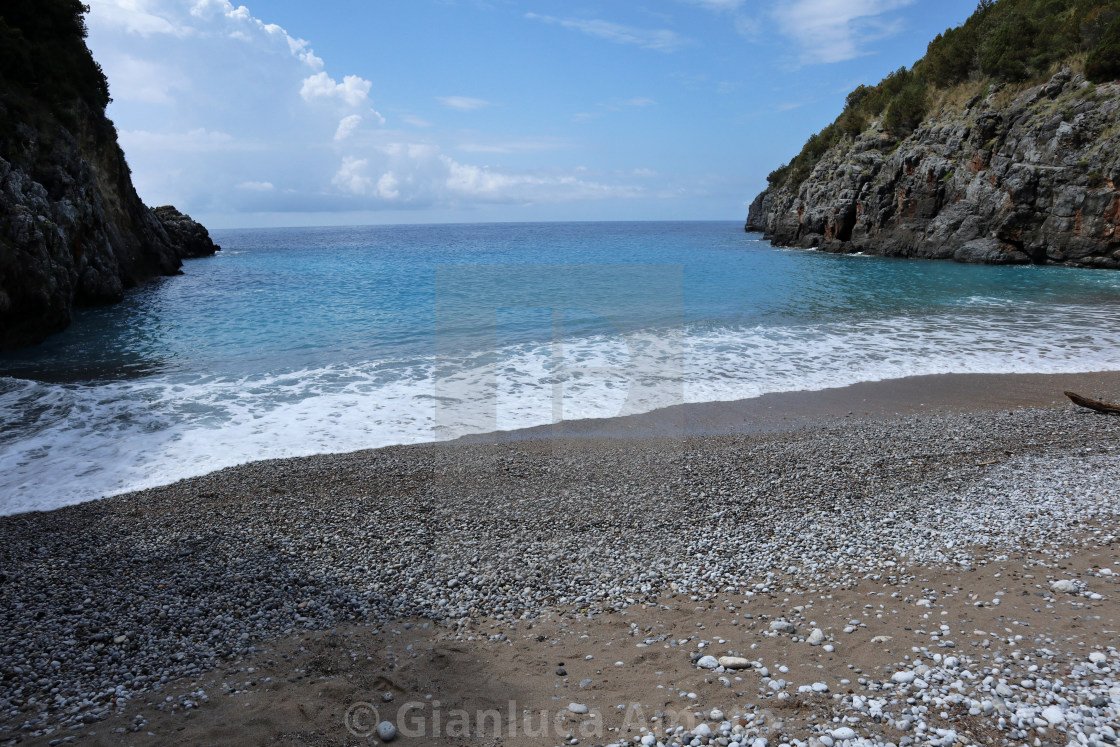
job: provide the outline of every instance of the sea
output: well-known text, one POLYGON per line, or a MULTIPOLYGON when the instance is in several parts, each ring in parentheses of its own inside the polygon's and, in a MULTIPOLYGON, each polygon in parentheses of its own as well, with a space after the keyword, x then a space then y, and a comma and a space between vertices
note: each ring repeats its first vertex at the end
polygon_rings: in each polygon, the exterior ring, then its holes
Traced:
POLYGON ((70 328, 35 347, 0 354, 0 515, 43 510, 163 484, 249 461, 422 442, 578 419, 623 416, 683 402, 716 402, 924 374, 1120 370, 1120 272, 1033 266, 1004 267, 830 254, 774 247, 736 222, 600 222, 285 228, 212 231, 221 253, 184 263, 184 274, 135 287, 118 305, 77 310, 70 328))

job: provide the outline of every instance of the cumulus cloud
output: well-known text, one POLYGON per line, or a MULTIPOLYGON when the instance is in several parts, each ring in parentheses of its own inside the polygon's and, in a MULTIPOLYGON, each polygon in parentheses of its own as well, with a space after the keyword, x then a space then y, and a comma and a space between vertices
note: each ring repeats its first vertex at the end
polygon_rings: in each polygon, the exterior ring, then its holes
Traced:
POLYGON ((345 156, 338 170, 332 180, 332 184, 345 191, 360 195, 368 193, 373 181, 364 174, 368 166, 368 159, 360 159, 353 156, 345 156))
POLYGON ((165 105, 173 102, 173 91, 185 88, 189 85, 181 73, 158 62, 142 59, 126 54, 121 54, 113 57, 111 62, 105 62, 113 71, 113 97, 120 101, 134 101, 165 105))
POLYGON ((446 97, 436 97, 436 100, 446 107, 460 111, 471 111, 485 108, 491 105, 489 102, 483 99, 464 96, 448 96, 446 97))
POLYGON ((332 181, 333 186, 355 197, 364 198, 367 207, 388 203, 401 206, 421 206, 459 204, 463 202, 514 204, 565 202, 578 199, 621 198, 641 196, 645 192, 637 186, 602 183, 577 172, 572 173, 511 171, 459 162, 443 153, 438 146, 425 143, 392 142, 378 147, 362 157, 344 155, 332 181))
MULTIPOLYGON (((414 128, 430 128, 430 122, 414 115, 399 116, 407 130, 386 130, 385 121, 372 107, 373 82, 360 75, 331 70, 306 41, 253 15, 248 7, 225 0, 92 0, 90 47, 105 67, 114 98, 109 114, 118 124, 138 192, 148 204, 175 204, 197 217, 224 216, 217 224, 238 225, 237 213, 317 212, 424 208, 447 209, 496 204, 546 204, 642 196, 641 177, 620 171, 597 175, 576 169, 516 169, 467 162, 482 154, 522 154, 571 146, 566 140, 544 137, 489 137, 484 133, 458 134, 455 159, 429 135, 414 128)), ((477 111, 495 104, 469 96, 444 96, 438 103, 458 111, 477 111)), ((635 96, 625 106, 648 106, 652 101, 635 96)))
POLYGON ((158 34, 183 35, 190 31, 187 27, 176 23, 161 14, 150 0, 87 0, 93 12, 90 17, 91 28, 102 25, 121 29, 127 33, 143 36, 149 36, 158 34))
POLYGON ((345 117, 340 120, 338 127, 333 138, 335 142, 340 142, 350 137, 362 122, 362 115, 354 114, 345 117))
POLYGON ((303 82, 300 92, 305 101, 312 101, 316 99, 333 99, 341 101, 350 107, 356 107, 367 101, 372 83, 355 75, 348 75, 344 77, 342 83, 338 83, 325 72, 320 72, 306 78, 303 82))
POLYGON ((865 55, 865 45, 869 42, 897 32, 900 28, 898 22, 882 17, 890 12, 911 4, 914 0, 795 0, 774 10, 774 18, 781 32, 800 44, 802 61, 813 63, 834 63, 865 55))
POLYGON ((620 44, 635 45, 642 48, 665 52, 674 52, 690 44, 692 41, 670 29, 642 29, 597 19, 561 18, 529 12, 524 15, 525 18, 559 26, 620 44))

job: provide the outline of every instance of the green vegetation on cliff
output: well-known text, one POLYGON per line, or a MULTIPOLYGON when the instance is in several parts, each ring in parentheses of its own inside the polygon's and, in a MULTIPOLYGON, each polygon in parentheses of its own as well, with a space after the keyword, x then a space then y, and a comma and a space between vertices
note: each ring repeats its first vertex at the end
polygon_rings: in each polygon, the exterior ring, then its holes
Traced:
POLYGON ((61 121, 68 122, 74 120, 74 103, 80 99, 94 112, 103 113, 110 100, 107 81, 101 67, 93 58, 84 42, 87 32, 84 17, 89 8, 78 0, 4 0, 0 10, 0 93, 46 103, 61 121))
POLYGON ((1086 76, 1095 83, 1120 79, 1120 0, 982 0, 973 15, 962 25, 939 34, 928 46, 926 55, 909 69, 902 67, 874 86, 860 86, 848 95, 843 113, 831 124, 811 137, 796 158, 767 176, 770 188, 795 188, 807 178, 823 154, 843 138, 858 135, 874 120, 880 120, 885 134, 894 139, 904 138, 923 121, 934 92, 968 82, 1023 83, 1047 77, 1055 64, 1083 55, 1086 76))

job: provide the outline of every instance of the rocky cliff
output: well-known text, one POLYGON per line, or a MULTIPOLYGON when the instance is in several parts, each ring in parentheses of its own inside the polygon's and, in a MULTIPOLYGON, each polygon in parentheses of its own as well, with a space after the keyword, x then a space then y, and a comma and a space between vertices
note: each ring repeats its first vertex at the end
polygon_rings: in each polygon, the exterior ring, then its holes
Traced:
POLYGON ((1095 85, 1064 69, 1045 84, 1018 91, 998 86, 960 106, 946 105, 901 141, 894 140, 877 121, 855 137, 845 137, 825 153, 802 183, 765 190, 750 206, 746 230, 763 232, 774 244, 827 251, 991 263, 1049 263, 1105 268, 1120 267, 1120 83, 1095 85))
POLYGON ((75 70, 92 78, 92 87, 105 82, 84 45, 80 6, 47 0, 45 4, 16 0, 0 13, 0 39, 11 52, 0 73, 0 350, 31 344, 68 326, 73 306, 111 303, 121 299, 125 290, 154 276, 178 274, 184 257, 206 256, 218 250, 203 227, 171 208, 148 209, 137 196, 112 123, 103 115, 108 89, 100 96, 87 90, 70 92, 45 77, 53 70, 73 81, 75 70))

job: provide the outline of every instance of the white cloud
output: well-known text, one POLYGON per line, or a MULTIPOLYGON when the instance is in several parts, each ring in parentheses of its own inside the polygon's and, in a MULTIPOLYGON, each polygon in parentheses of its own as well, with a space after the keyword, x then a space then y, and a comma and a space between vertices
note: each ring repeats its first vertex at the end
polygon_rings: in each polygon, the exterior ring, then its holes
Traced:
POLYGON ((317 99, 336 99, 351 107, 356 107, 368 101, 368 96, 372 83, 355 75, 346 75, 342 83, 338 83, 325 72, 319 72, 305 79, 301 88, 300 93, 304 100, 310 102, 317 99))
POLYGON ((246 6, 235 7, 227 0, 196 0, 192 5, 190 12, 192 16, 209 19, 216 15, 223 15, 229 18, 236 18, 240 20, 247 20, 252 17, 246 6))
MULTIPOLYGON (((140 197, 150 204, 175 204, 195 216, 222 215, 226 224, 237 225, 239 214, 344 212, 358 210, 434 209, 453 210, 484 205, 558 204, 574 200, 596 200, 645 196, 642 178, 623 169, 601 174, 564 168, 510 170, 506 167, 469 162, 486 154, 521 154, 572 147, 564 138, 470 133, 441 148, 434 136, 417 132, 431 123, 416 115, 400 115, 401 130, 387 130, 371 103, 371 80, 330 66, 314 54, 310 44, 227 0, 95 0, 90 19, 90 46, 96 58, 104 62, 114 98, 109 114, 120 125, 120 135, 140 197)), ((439 102, 458 111, 476 111, 496 104, 468 96, 446 96, 439 102)), ((625 106, 650 105, 648 100, 635 96, 625 106)))
POLYGON ((367 208, 390 205, 407 206, 456 205, 465 202, 514 204, 555 203, 575 200, 636 197, 645 193, 640 187, 604 183, 588 178, 577 170, 571 173, 545 172, 518 172, 462 163, 448 156, 433 144, 396 142, 382 145, 359 157, 352 155, 344 156, 332 180, 333 185, 350 196, 364 200, 367 208))
POLYGON ((483 99, 464 96, 448 96, 446 97, 436 97, 436 100, 448 108, 460 111, 471 111, 485 108, 491 105, 489 102, 483 99))
POLYGON ((796 0, 774 10, 773 15, 781 32, 800 44, 802 61, 813 63, 834 63, 865 55, 863 44, 898 32, 899 24, 880 17, 885 14, 911 4, 914 0, 796 0))
POLYGON ((352 114, 341 119, 333 139, 338 143, 350 137, 361 123, 362 119, 361 115, 356 114, 352 114))
POLYGON ((398 188, 399 183, 393 172, 387 172, 378 179, 376 190, 376 195, 384 199, 391 200, 397 199, 400 195, 398 188))
POLYGON ((690 40, 669 29, 641 29, 596 19, 574 19, 535 14, 530 12, 525 14, 524 18, 557 25, 616 43, 634 45, 644 48, 664 52, 674 52, 692 43, 690 40))
POLYGON ((159 13, 148 0, 87 0, 92 12, 89 17, 91 27, 104 26, 119 28, 130 34, 145 36, 159 34, 182 35, 187 33, 187 29, 159 13))
POLYGON ((117 101, 133 101, 164 105, 174 103, 172 91, 187 88, 188 84, 181 73, 158 62, 142 59, 126 54, 118 54, 103 60, 103 67, 112 73, 112 94, 117 101))
POLYGON ((337 172, 332 180, 333 184, 343 190, 356 194, 366 194, 373 183, 371 179, 363 175, 363 171, 368 167, 368 160, 345 155, 337 172))

